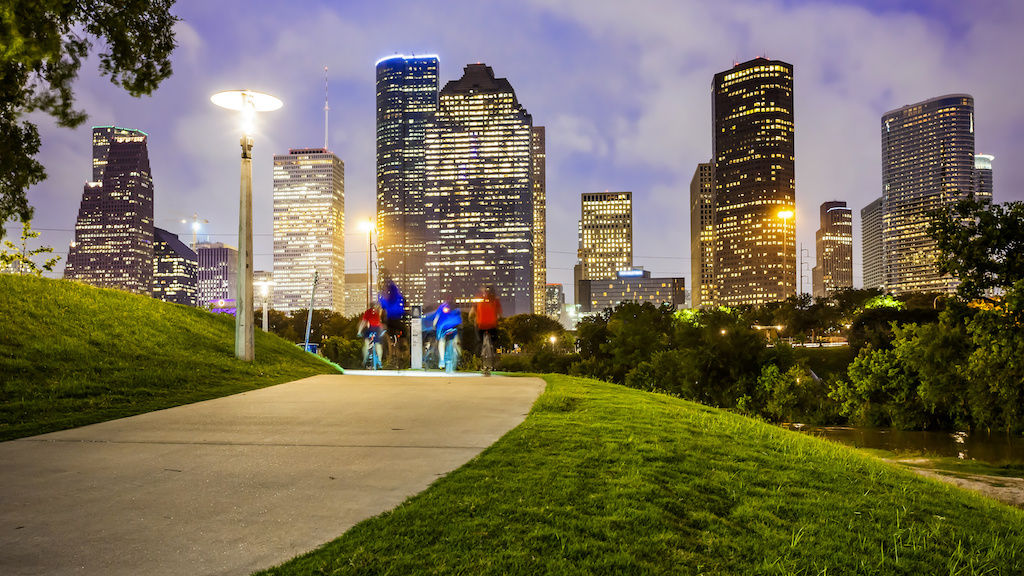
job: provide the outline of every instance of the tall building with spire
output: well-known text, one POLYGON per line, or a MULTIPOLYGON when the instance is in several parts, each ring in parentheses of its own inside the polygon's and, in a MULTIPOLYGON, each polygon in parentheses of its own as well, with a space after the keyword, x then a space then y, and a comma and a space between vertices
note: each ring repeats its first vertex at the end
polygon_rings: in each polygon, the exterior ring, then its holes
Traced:
POLYGON ((92 180, 85 185, 75 228, 75 240, 69 251, 64 277, 94 285, 147 294, 151 294, 153 273, 153 186, 147 145, 148 135, 142 131, 111 126, 99 126, 92 129, 93 156, 92 161, 92 180))
POLYGON ((313 307, 341 312, 345 309, 344 220, 345 201, 344 178, 344 165, 341 159, 325 148, 302 148, 274 156, 273 179, 273 259, 274 309, 286 312, 308 308, 315 277, 317 282, 313 307))
POLYGON ((428 235, 426 266, 427 303, 445 300, 460 306, 469 305, 483 286, 492 286, 501 300, 506 315, 531 312, 534 308, 534 212, 532 118, 518 101, 508 79, 495 77, 493 70, 485 64, 469 64, 460 79, 448 82, 440 93, 438 111, 426 128, 424 211, 428 235))
POLYGON ((813 297, 827 297, 838 291, 853 288, 853 259, 852 212, 847 206, 846 202, 838 201, 824 202, 820 207, 820 223, 816 235, 816 264, 812 269, 813 297))
POLYGON ((547 288, 546 249, 546 132, 544 126, 533 126, 531 137, 533 206, 534 211, 533 226, 533 258, 534 280, 533 295, 534 299, 533 314, 545 315, 547 310, 546 295, 547 288))
POLYGON ((691 223, 690 227, 691 279, 691 306, 695 308, 711 306, 714 300, 714 163, 699 163, 690 183, 690 203, 691 223))
POLYGON ((380 59, 376 64, 376 112, 377 202, 376 223, 379 264, 402 289, 408 303, 415 305, 423 304, 426 287, 425 267, 426 249, 426 226, 424 218, 424 184, 425 134, 426 124, 438 110, 439 62, 437 56, 396 56, 380 59))
POLYGON ((793 103, 793 65, 781 61, 756 58, 714 75, 713 84, 713 123, 715 278, 716 302, 723 305, 758 305, 786 299, 796 293, 794 112, 793 103))
POLYGON ((959 283, 955 278, 939 273, 937 263, 938 251, 936 241, 927 233, 933 214, 939 210, 948 208, 975 192, 975 177, 974 101, 968 94, 950 94, 902 107, 884 114, 881 119, 883 198, 882 240, 884 255, 885 289, 894 293, 913 291, 952 293, 959 283))

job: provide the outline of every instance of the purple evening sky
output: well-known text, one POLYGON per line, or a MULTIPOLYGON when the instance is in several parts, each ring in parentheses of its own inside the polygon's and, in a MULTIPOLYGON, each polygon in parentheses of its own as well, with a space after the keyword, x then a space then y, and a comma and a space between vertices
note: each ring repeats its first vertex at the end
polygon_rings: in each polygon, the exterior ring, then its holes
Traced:
POLYGON ((44 143, 40 158, 50 177, 29 192, 42 242, 63 253, 71 239, 84 182, 90 177, 90 126, 112 124, 147 131, 155 190, 156 224, 191 240, 188 225, 179 222, 195 213, 208 220, 201 237, 236 245, 239 176, 237 122, 233 115, 210 104, 209 95, 223 89, 250 88, 280 96, 285 108, 259 118, 254 155, 255 268, 272 268, 272 154, 323 144, 323 65, 330 68, 330 147, 346 165, 346 267, 352 273, 365 268, 365 240, 355 224, 372 216, 375 204, 375 60, 396 53, 438 54, 442 84, 460 76, 465 63, 484 62, 510 81, 537 125, 547 126, 548 282, 572 283, 580 193, 607 190, 634 191, 635 261, 659 276, 685 276, 689 285, 689 182, 697 163, 711 158, 711 76, 737 62, 763 55, 795 65, 796 169, 798 241, 810 252, 805 265, 805 290, 809 290, 819 203, 845 199, 855 212, 855 284, 861 284, 859 209, 880 195, 880 116, 888 110, 946 93, 966 92, 975 96, 977 152, 994 154, 995 201, 1024 200, 1024 164, 1019 153, 1024 134, 1023 79, 1019 59, 1024 47, 1024 4, 1015 0, 933 1, 635 1, 622 3, 567 0, 412 2, 183 0, 173 9, 179 18, 173 76, 152 96, 134 100, 97 75, 95 57, 84 64, 76 89, 78 103, 91 115, 85 127, 67 130, 36 114, 44 143))

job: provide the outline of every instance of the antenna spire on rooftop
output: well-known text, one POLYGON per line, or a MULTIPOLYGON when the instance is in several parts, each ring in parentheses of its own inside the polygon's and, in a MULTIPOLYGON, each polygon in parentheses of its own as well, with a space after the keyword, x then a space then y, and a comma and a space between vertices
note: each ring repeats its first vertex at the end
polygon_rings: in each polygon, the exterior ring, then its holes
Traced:
POLYGON ((327 77, 328 67, 324 65, 324 86, 325 98, 324 109, 325 121, 324 144, 324 149, 328 150, 328 114, 329 110, 328 101, 328 84, 327 77))

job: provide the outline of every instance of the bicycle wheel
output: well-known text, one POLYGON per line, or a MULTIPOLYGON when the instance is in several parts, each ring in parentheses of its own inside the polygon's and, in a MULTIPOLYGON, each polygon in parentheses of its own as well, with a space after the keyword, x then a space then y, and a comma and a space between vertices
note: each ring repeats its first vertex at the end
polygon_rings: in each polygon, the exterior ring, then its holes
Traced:
POLYGON ((455 371, 458 361, 458 351, 456 343, 456 337, 451 336, 446 339, 444 363, 445 363, 445 371, 451 373, 455 371))
POLYGON ((481 354, 482 368, 483 375, 488 376, 493 368, 494 356, 493 347, 490 334, 485 332, 483 338, 481 354))

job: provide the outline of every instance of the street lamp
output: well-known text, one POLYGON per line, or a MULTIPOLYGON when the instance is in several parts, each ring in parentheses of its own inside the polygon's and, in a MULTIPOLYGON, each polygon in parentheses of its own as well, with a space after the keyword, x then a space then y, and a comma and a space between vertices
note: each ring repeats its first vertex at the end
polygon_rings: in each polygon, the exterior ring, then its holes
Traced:
POLYGON ((254 357, 253 282, 252 231, 252 176, 251 151, 254 143, 253 134, 255 113, 276 110, 282 106, 282 102, 275 97, 250 90, 234 90, 220 92, 211 96, 211 101, 220 107, 241 112, 242 123, 241 152, 240 206, 239 221, 238 277, 236 301, 235 346, 236 357, 247 362, 253 361, 254 357))
POLYGON ((796 215, 793 210, 785 209, 778 212, 777 216, 783 220, 783 246, 784 250, 783 255, 783 262, 782 271, 785 276, 786 270, 788 263, 788 248, 789 244, 788 240, 787 229, 788 220, 796 215))
POLYGON ((375 230, 375 225, 372 219, 368 219, 360 223, 360 229, 367 231, 367 258, 366 262, 367 278, 367 290, 366 307, 368 310, 371 306, 372 282, 372 270, 371 266, 372 248, 372 236, 375 230))
POLYGON ((275 282, 268 280, 259 282, 260 292, 262 303, 262 327, 264 332, 268 332, 269 321, 268 317, 269 293, 270 288, 275 282))

